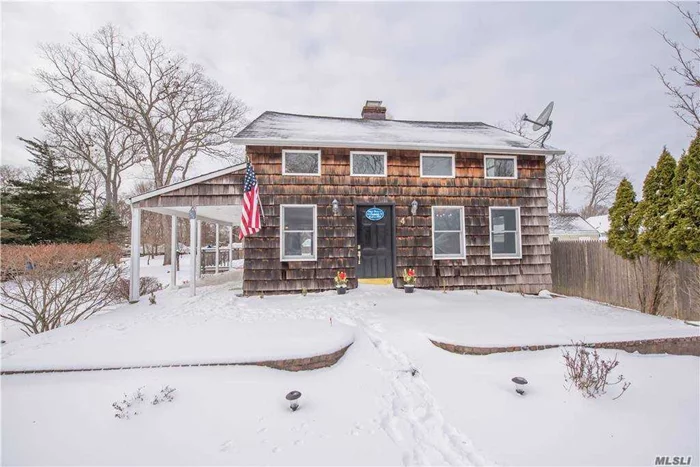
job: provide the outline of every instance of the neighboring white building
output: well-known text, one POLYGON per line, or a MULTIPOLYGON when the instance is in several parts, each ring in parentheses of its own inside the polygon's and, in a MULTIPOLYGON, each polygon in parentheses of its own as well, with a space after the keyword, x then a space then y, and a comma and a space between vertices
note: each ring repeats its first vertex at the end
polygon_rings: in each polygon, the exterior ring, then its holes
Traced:
POLYGON ((600 233, 595 228, 579 215, 575 213, 549 213, 549 235, 550 241, 596 241, 600 239, 600 233))
POLYGON ((608 233, 610 226, 609 216, 607 215, 595 216, 591 217, 585 220, 590 224, 600 233, 601 240, 607 240, 608 233))

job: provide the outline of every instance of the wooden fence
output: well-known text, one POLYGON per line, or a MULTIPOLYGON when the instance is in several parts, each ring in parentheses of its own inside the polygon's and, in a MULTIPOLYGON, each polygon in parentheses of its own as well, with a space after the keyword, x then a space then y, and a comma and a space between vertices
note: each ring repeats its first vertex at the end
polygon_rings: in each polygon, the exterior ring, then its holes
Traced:
MULTIPOLYGON (((551 260, 553 292, 571 296, 576 296, 615 305, 640 310, 638 281, 639 273, 635 273, 634 263, 617 256, 604 242, 590 241, 556 241, 551 243, 551 260)), ((688 262, 679 262, 672 269, 667 278, 665 299, 661 307, 661 315, 677 318, 693 320, 700 320, 700 286, 698 282, 699 267, 688 262)), ((648 274, 655 266, 653 262, 645 260, 642 266, 648 274)))

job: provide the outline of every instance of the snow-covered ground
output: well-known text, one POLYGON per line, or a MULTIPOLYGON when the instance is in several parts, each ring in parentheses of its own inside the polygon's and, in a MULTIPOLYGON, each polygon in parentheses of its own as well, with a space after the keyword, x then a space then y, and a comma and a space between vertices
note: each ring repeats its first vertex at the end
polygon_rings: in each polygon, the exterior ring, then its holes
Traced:
MULTIPOLYGON (((164 287, 170 284, 170 276, 171 266, 163 266, 163 254, 150 259, 147 257, 141 257, 140 266, 140 277, 155 277, 164 287)), ((177 272, 177 284, 182 285, 188 283, 190 279, 191 267, 191 258, 190 254, 180 255, 180 268, 177 272)), ((233 260, 232 264, 233 268, 239 269, 243 267, 243 260, 233 260)), ((125 273, 128 273, 129 259, 125 258, 123 261, 125 266, 125 273)))
POLYGON ((3 367, 106 365, 121 361, 133 363, 297 357, 334 350, 354 339, 348 352, 335 367, 297 374, 259 367, 179 368, 101 372, 2 376, 2 461, 6 464, 111 464, 438 465, 503 464, 526 465, 652 465, 656 456, 692 456, 694 466, 700 459, 700 368, 697 357, 632 354, 603 350, 604 357, 619 356, 621 373, 633 384, 618 401, 616 388, 599 399, 587 399, 565 388, 561 350, 477 356, 454 355, 430 344, 428 336, 459 344, 488 345, 563 343, 575 340, 599 341, 698 334, 698 328, 676 321, 571 298, 544 299, 494 292, 442 292, 418 290, 412 295, 384 286, 364 286, 341 297, 333 293, 241 298, 227 284, 200 288, 198 298, 188 298, 186 289, 157 293, 157 304, 124 305, 83 323, 3 345, 3 367), (148 400, 166 384, 177 389, 174 402, 155 406, 145 403, 140 415, 127 420, 116 419, 111 404, 143 386, 148 400), (302 391, 301 409, 292 414, 283 395, 294 389, 302 391), (518 375, 529 379, 525 397, 516 395, 510 379, 518 375))

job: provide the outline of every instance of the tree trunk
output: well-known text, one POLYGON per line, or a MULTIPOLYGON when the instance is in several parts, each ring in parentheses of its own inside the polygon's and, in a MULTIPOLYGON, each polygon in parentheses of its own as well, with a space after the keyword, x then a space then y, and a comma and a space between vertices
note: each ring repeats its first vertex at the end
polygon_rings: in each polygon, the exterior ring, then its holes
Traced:
POLYGON ((172 264, 172 254, 170 242, 171 216, 162 216, 163 237, 164 249, 164 260, 163 265, 168 265, 172 264))

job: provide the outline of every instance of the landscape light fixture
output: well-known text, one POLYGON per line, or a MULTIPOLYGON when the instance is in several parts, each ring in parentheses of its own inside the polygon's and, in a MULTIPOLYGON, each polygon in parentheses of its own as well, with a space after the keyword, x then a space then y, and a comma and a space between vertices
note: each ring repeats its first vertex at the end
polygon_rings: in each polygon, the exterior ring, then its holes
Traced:
POLYGON ((418 204, 417 200, 413 200, 411 203, 410 211, 412 216, 414 216, 417 214, 418 204))
POLYGON ((521 377, 516 377, 512 378, 512 382, 514 382, 516 386, 516 394, 517 392, 521 396, 525 394, 525 390, 523 389, 524 385, 528 384, 528 382, 525 378, 521 377))
POLYGON ((301 397, 301 393, 298 391, 291 391, 286 395, 286 399, 290 402, 290 408, 292 411, 296 411, 299 407, 297 400, 301 397))
POLYGON ((340 213, 339 203, 337 199, 334 199, 332 202, 332 211, 333 215, 339 215, 340 213))

